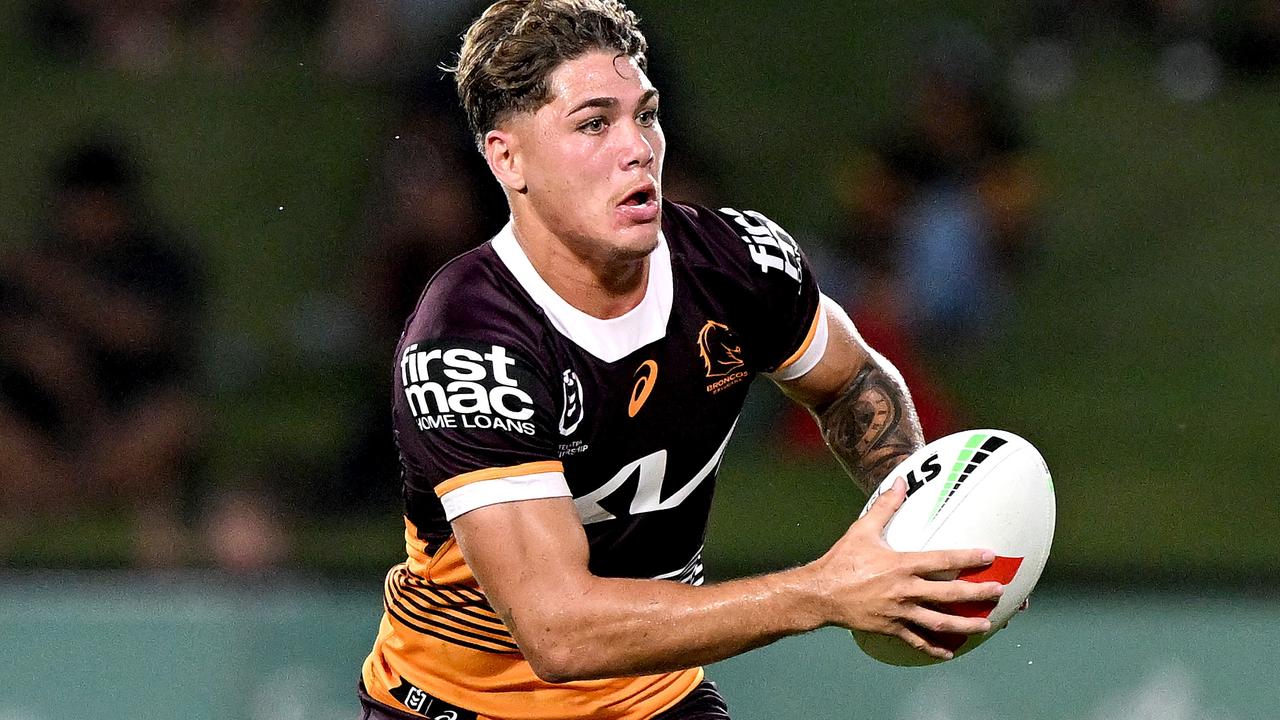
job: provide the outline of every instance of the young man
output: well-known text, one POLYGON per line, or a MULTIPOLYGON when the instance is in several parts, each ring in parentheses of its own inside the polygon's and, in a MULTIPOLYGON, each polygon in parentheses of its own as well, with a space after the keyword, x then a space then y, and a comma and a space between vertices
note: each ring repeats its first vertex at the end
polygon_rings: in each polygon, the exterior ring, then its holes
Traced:
POLYGON ((865 492, 922 442, 908 395, 891 366, 865 347, 841 309, 822 297, 792 237, 758 213, 681 206, 661 200, 664 136, 657 116, 658 94, 645 73, 645 41, 632 14, 616 0, 499 0, 466 33, 456 72, 459 92, 484 156, 508 196, 513 220, 493 240, 451 262, 428 285, 398 347, 394 414, 403 470, 408 561, 389 572, 380 633, 362 672, 364 718, 620 719, 728 718, 723 701, 699 668, 783 637, 831 625, 893 634, 941 658, 949 653, 926 639, 931 631, 970 633, 988 630, 989 621, 944 615, 929 604, 996 599, 1000 584, 925 580, 932 573, 982 566, 992 557, 981 550, 908 554, 892 552, 880 538, 883 526, 905 497, 901 482, 820 559, 806 566, 759 577, 703 586, 701 555, 714 478, 752 378, 763 373, 815 413, 831 446, 865 492))

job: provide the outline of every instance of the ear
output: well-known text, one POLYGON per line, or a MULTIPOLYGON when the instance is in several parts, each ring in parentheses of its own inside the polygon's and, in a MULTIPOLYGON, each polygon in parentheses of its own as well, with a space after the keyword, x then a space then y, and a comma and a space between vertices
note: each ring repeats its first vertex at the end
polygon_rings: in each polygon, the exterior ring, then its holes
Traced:
POLYGON ((487 162, 496 179, 507 189, 514 192, 524 192, 527 187, 523 172, 518 141, 512 132, 494 129, 488 132, 484 139, 484 154, 487 162))

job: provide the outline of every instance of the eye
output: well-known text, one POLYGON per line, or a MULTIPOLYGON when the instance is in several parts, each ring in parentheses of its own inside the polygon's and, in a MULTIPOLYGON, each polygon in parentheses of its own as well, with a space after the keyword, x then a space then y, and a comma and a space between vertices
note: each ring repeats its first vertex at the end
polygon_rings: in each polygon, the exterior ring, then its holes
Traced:
POLYGON ((655 108, 643 111, 637 116, 637 122, 644 127, 650 127, 658 122, 658 110, 655 108))
POLYGON ((606 125, 604 118, 600 117, 595 117, 586 121, 578 126, 578 130, 592 135, 602 133, 606 125))

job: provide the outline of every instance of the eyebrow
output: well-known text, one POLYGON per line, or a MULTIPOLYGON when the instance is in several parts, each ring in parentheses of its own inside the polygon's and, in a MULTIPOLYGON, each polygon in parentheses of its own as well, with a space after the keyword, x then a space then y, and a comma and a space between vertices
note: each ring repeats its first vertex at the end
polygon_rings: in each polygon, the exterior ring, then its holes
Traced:
MULTIPOLYGON (((597 97, 586 100, 566 113, 566 117, 588 108, 601 108, 610 109, 618 107, 620 103, 617 98, 611 97, 597 97)), ((660 93, 655 89, 650 89, 641 96, 638 104, 643 105, 658 97, 660 93)))

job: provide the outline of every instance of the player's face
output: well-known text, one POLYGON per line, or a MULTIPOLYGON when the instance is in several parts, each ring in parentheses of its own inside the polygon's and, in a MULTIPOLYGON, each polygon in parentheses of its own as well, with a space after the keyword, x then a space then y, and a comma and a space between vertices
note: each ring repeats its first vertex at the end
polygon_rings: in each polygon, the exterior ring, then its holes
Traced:
POLYGON ((633 58, 598 50, 562 64, 548 78, 553 99, 519 125, 528 203, 543 224, 580 256, 608 262, 644 257, 656 247, 660 224, 661 174, 666 142, 657 118, 658 93, 633 58))

